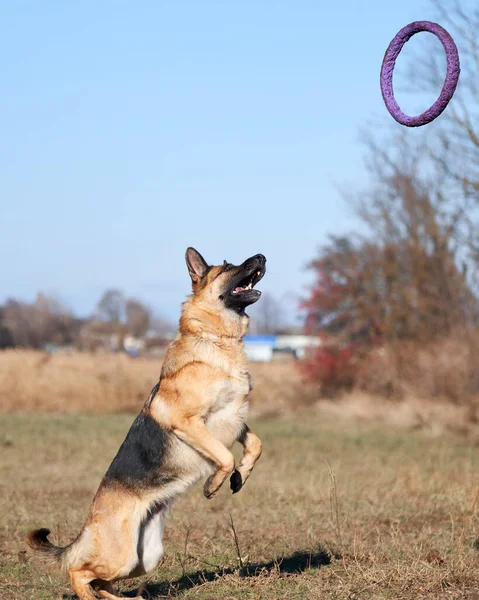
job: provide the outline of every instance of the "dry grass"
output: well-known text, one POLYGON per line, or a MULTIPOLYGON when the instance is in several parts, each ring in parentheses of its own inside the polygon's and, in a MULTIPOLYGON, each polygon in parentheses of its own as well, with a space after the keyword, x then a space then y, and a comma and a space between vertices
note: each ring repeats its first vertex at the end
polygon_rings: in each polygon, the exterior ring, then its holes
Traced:
MULTIPOLYGON (((0 412, 16 412, 21 411, 104 413, 137 412, 158 380, 161 369, 161 358, 131 358, 123 354, 114 355, 105 353, 79 353, 51 355, 29 350, 7 350, 0 353, 0 412)), ((251 364, 255 387, 251 397, 251 404, 254 412, 264 414, 283 413, 290 409, 294 410, 297 405, 310 402, 316 398, 313 387, 302 384, 299 373, 292 362, 251 364)))
MULTIPOLYGON (((354 425, 346 426, 311 413, 307 417, 265 419, 251 424, 264 441, 264 453, 246 487, 233 497, 227 486, 210 502, 203 498, 200 484, 179 501, 167 523, 165 542, 167 555, 158 569, 144 580, 153 600, 167 597, 209 599, 363 600, 393 598, 400 600, 477 600, 479 515, 479 449, 451 436, 434 437, 421 433, 354 425), (232 536, 230 514, 238 537, 232 536)), ((130 415, 55 415, 7 414, 0 421, 1 462, 0 467, 0 599, 5 600, 53 600, 71 592, 66 580, 44 571, 24 551, 23 536, 30 527, 49 526, 57 542, 65 544, 79 531, 98 483, 134 417, 130 415)), ((132 591, 138 584, 138 580, 124 582, 123 590, 132 591)))
POLYGON ((366 393, 356 392, 342 395, 333 400, 325 398, 320 399, 317 404, 317 409, 330 418, 335 418, 345 423, 373 423, 380 424, 386 428, 399 428, 412 431, 421 430, 436 435, 451 432, 460 435, 471 443, 479 443, 479 427, 477 421, 471 413, 471 407, 458 405, 438 400, 433 401, 411 396, 395 401, 366 393))
POLYGON ((477 358, 479 351, 479 339, 475 336, 465 336, 461 337, 452 337, 428 344, 402 341, 395 344, 388 344, 380 349, 375 349, 365 356, 358 370, 355 383, 356 389, 383 396, 410 397, 423 398, 449 402, 458 405, 467 405, 474 408, 479 406, 479 371, 477 367, 477 358))
MULTIPOLYGON (((150 391, 157 381, 161 370, 161 358, 131 358, 126 355, 77 353, 52 355, 30 350, 0 351, 0 412, 99 413, 135 413, 139 411, 150 391)), ((427 399, 408 391, 400 401, 362 392, 355 392, 329 400, 320 396, 318 388, 305 384, 294 362, 252 363, 250 369, 254 379, 254 389, 250 396, 251 414, 257 417, 288 416, 315 405, 323 413, 344 421, 362 422, 369 421, 391 426, 412 429, 426 429, 438 433, 448 430, 467 435, 472 439, 479 439, 479 414, 475 404, 455 403, 439 398, 427 399)), ((426 356, 421 359, 424 370, 423 391, 427 390, 434 366, 433 361, 426 356)), ((374 377, 386 377, 392 367, 385 364, 374 377)), ((446 370, 446 354, 442 353, 439 364, 446 370)), ((451 361, 452 366, 461 354, 458 348, 451 361)), ((383 355, 384 360, 389 360, 388 355, 383 355)))

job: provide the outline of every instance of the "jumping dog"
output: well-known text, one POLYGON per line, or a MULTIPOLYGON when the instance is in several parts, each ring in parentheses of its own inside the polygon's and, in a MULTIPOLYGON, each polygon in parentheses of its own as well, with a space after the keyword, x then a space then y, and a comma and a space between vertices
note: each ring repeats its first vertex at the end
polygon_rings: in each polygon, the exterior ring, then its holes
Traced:
POLYGON ((252 384, 242 339, 247 332, 249 319, 244 310, 260 298, 261 292, 254 287, 265 274, 265 257, 260 254, 250 257, 238 266, 225 262, 218 266, 210 266, 193 247, 186 250, 186 262, 192 283, 192 292, 183 304, 177 336, 168 349, 158 381, 135 420, 102 480, 90 507, 86 522, 76 539, 66 547, 57 547, 48 540, 49 530, 44 528, 29 532, 26 542, 32 550, 59 565, 68 575, 73 589, 81 600, 95 600, 94 590, 103 598, 112 600, 120 598, 112 585, 116 581, 142 575, 154 569, 163 555, 162 537, 166 512, 177 498, 200 479, 205 477, 204 494, 208 499, 213 497, 229 476, 232 493, 238 492, 246 482, 262 450, 261 440, 247 427, 248 397, 252 384), (230 449, 237 440, 243 447, 243 455, 237 467, 230 449))

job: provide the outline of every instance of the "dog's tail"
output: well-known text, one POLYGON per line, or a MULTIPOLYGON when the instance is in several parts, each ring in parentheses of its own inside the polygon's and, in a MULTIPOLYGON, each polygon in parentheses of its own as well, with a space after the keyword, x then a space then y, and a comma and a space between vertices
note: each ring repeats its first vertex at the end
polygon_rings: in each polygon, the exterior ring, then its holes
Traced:
POLYGON ((72 566, 71 551, 75 545, 76 546, 80 536, 77 537, 72 543, 65 547, 56 546, 49 541, 48 537, 50 530, 46 528, 40 528, 29 533, 26 537, 26 543, 33 552, 41 558, 51 564, 60 567, 61 571, 65 571, 72 566))

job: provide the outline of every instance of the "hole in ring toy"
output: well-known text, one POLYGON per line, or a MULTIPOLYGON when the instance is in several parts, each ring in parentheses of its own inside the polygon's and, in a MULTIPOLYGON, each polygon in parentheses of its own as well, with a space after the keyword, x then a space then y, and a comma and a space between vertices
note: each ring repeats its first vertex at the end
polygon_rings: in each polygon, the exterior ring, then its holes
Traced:
POLYGON ((426 21, 419 21, 408 24, 398 32, 389 45, 384 56, 381 68, 380 79, 381 92, 387 109, 394 119, 401 124, 410 127, 417 127, 429 123, 438 117, 444 110, 453 96, 458 82, 460 71, 460 64, 458 51, 455 42, 449 33, 437 23, 426 21), (430 32, 437 36, 445 49, 447 61, 447 69, 445 81, 439 97, 429 109, 417 116, 409 116, 402 112, 394 97, 392 80, 396 60, 404 45, 412 36, 420 32, 430 32))

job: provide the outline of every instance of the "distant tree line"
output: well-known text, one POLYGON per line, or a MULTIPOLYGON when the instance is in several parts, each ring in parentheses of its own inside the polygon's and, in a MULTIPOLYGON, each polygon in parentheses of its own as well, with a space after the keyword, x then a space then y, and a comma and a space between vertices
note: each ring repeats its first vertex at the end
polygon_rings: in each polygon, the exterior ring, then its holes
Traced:
POLYGON ((120 290, 110 289, 102 295, 93 314, 87 318, 76 317, 69 308, 56 299, 40 292, 32 303, 24 302, 14 299, 8 299, 0 309, 0 348, 21 347, 40 349, 49 344, 64 345, 78 345, 83 332, 100 332, 104 335, 113 334, 130 335, 141 339, 147 332, 160 337, 171 332, 172 326, 166 319, 154 314, 151 308, 137 298, 126 298, 120 290))
MULTIPOLYGON (((127 335, 141 339, 148 335, 153 340, 161 340, 177 328, 165 318, 154 313, 150 307, 137 298, 126 297, 120 289, 107 289, 100 298, 92 315, 87 318, 77 317, 63 302, 43 293, 39 293, 34 301, 30 303, 9 298, 0 309, 0 348, 17 347, 40 349, 50 344, 61 346, 67 345, 87 349, 93 349, 112 336, 116 336, 120 343, 127 335)), ((252 318, 252 331, 256 333, 269 334, 279 332, 284 325, 280 303, 272 296, 266 292, 252 318)))

